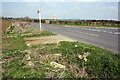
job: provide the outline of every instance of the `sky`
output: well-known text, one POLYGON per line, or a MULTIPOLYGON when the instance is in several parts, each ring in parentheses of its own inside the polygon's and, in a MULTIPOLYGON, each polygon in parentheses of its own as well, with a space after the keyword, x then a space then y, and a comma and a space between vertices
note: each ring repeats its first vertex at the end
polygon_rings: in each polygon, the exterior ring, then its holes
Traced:
POLYGON ((74 0, 74 2, 70 1, 63 0, 59 1, 55 0, 50 1, 48 0, 41 1, 35 0, 37 1, 29 0, 21 0, 21 2, 17 2, 20 0, 16 1, 15 0, 7 1, 9 0, 4 0, 2 3, 2 16, 11 17, 23 17, 27 16, 31 18, 38 18, 37 10, 40 8, 42 8, 41 13, 43 19, 51 19, 51 16, 56 15, 57 15, 58 19, 92 19, 103 20, 101 19, 108 20, 118 20, 118 0, 107 0, 105 1, 106 0, 101 1, 97 0, 86 0, 82 1, 78 0, 74 0))

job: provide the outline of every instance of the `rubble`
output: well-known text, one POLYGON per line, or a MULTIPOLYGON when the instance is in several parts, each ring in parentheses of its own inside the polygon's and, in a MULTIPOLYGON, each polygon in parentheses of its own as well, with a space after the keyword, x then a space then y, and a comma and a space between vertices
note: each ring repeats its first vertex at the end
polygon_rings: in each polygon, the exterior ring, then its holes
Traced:
POLYGON ((63 56, 60 54, 54 54, 54 56, 63 56))
POLYGON ((89 55, 92 53, 86 52, 82 55, 78 54, 78 56, 80 59, 84 59, 89 55))
POLYGON ((50 63, 51 65, 57 68, 61 68, 65 69, 65 66, 53 61, 53 62, 50 63))
POLYGON ((25 58, 26 56, 26 60, 30 60, 31 59, 30 55, 26 55, 25 58))
POLYGON ((30 61, 28 61, 28 65, 32 67, 35 65, 30 61))
POLYGON ((31 44, 26 44, 27 46, 31 46, 31 44))
POLYGON ((88 52, 85 52, 83 55, 83 57, 86 57, 92 53, 88 52))
POLYGON ((26 36, 33 35, 33 33, 28 33, 24 34, 21 34, 21 36, 26 36))

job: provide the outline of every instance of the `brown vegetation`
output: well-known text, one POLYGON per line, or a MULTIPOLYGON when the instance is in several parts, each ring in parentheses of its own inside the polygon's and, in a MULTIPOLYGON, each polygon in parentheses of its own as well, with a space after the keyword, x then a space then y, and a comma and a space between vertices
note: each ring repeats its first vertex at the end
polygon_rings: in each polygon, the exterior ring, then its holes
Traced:
POLYGON ((9 21, 5 20, 2 20, 2 33, 6 31, 9 26, 11 25, 9 21))

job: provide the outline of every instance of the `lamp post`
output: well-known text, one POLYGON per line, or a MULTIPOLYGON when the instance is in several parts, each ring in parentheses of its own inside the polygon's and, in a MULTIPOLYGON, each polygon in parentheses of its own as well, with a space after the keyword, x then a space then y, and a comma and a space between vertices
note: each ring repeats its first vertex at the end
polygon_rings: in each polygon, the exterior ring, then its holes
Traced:
POLYGON ((37 14, 39 15, 39 20, 40 32, 42 30, 41 27, 41 8, 37 10, 37 14))

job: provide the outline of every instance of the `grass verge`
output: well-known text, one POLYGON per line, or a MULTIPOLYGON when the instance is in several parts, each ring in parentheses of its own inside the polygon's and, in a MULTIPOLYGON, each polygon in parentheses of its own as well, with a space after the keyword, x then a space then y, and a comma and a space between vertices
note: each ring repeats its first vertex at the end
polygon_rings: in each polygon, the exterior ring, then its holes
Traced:
POLYGON ((98 78, 96 79, 103 78, 109 78, 107 79, 114 78, 120 78, 119 73, 120 75, 120 67, 119 69, 120 63, 120 55, 102 48, 95 46, 78 42, 72 42, 62 41, 57 44, 56 43, 48 44, 42 44, 35 46, 27 46, 25 43, 24 37, 30 37, 37 36, 35 37, 42 36, 47 36, 54 35, 54 33, 53 33, 45 31, 44 32, 38 35, 38 34, 29 35, 25 36, 9 37, 3 37, 3 56, 2 54, 3 60, 3 66, 2 64, 3 70, 3 78, 19 78, 27 78, 25 79, 34 78, 98 78), (63 69, 59 68, 55 68, 55 67, 50 65, 50 64, 53 60, 54 61, 65 66, 67 68, 63 69), (86 57, 84 59, 80 59, 78 55, 82 55, 87 52, 91 53, 86 57), (58 55, 62 54, 59 57, 58 55))

